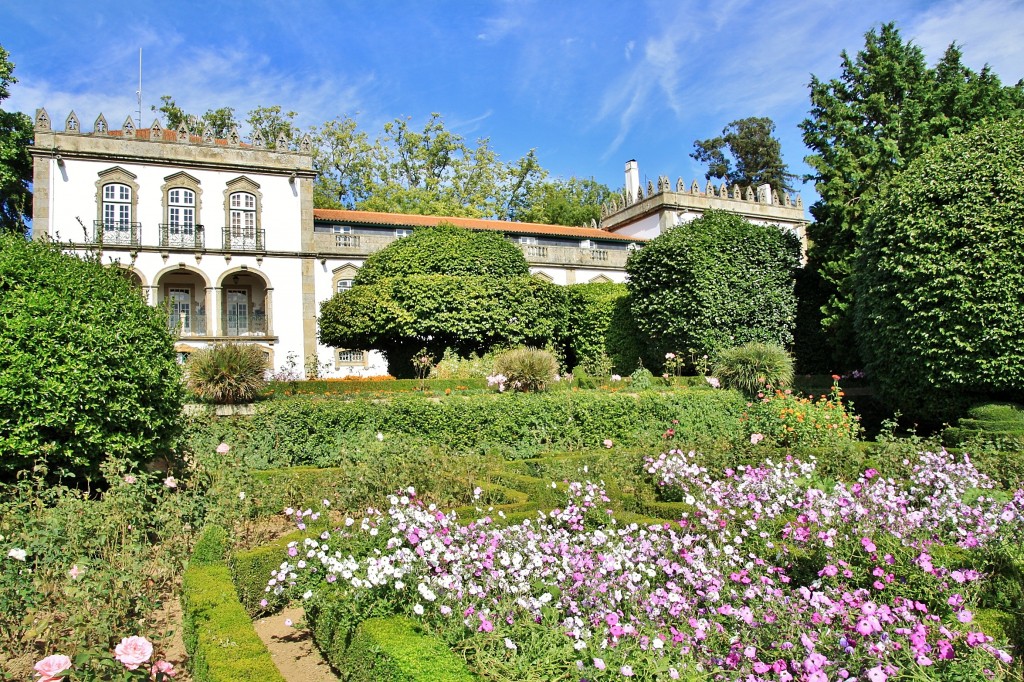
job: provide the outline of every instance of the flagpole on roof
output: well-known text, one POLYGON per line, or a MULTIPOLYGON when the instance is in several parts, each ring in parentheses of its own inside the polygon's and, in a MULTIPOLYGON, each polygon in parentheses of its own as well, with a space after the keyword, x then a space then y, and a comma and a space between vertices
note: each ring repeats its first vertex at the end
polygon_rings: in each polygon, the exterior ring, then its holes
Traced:
POLYGON ((137 122, 138 130, 142 128, 142 74, 142 49, 140 46, 139 53, 139 84, 137 92, 138 114, 138 118, 137 122))

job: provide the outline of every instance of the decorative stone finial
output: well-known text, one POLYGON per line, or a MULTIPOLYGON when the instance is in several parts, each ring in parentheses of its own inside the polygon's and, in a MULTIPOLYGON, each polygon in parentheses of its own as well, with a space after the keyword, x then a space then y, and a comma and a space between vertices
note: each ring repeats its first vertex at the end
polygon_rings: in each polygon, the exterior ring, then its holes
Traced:
POLYGON ((126 138, 136 138, 136 130, 135 125, 130 116, 128 116, 125 121, 122 127, 123 136, 126 138))
POLYGON ((683 178, 679 177, 676 184, 676 192, 681 193, 686 193, 686 188, 683 178))
POLYGON ((307 134, 302 137, 299 147, 302 153, 312 153, 312 141, 309 135, 307 134))
POLYGON ((278 151, 288 151, 289 147, 288 139, 282 130, 277 137, 275 143, 275 149, 278 151))
POLYGON ((65 132, 70 133, 74 133, 76 134, 80 132, 80 122, 74 111, 71 112, 66 119, 65 124, 65 132))
POLYGON ((162 140, 163 134, 162 136, 163 129, 158 119, 155 119, 153 123, 150 127, 150 140, 153 141, 158 140, 162 140))
POLYGON ((699 185, 697 180, 694 180, 691 185, 690 193, 695 195, 700 193, 700 190, 699 185))
POLYGON ((714 196, 715 190, 713 183, 708 179, 705 189, 705 194, 708 196, 714 196))
POLYGON ((265 147, 265 139, 261 131, 255 130, 253 133, 251 140, 252 146, 256 148, 261 148, 265 147))
POLYGON ((744 200, 749 201, 755 201, 755 197, 753 189, 750 185, 745 189, 744 200))
POLYGON ((102 112, 97 118, 94 123, 93 132, 95 134, 105 135, 109 132, 109 127, 105 118, 102 112))
POLYGON ((190 141, 190 133, 188 129, 185 125, 183 120, 179 125, 176 131, 176 141, 180 143, 186 143, 190 141))
POLYGON ((214 144, 215 140, 212 129, 209 124, 206 124, 203 130, 202 137, 203 143, 208 144, 214 144))
POLYGON ((240 137, 238 133, 237 127, 232 127, 232 128, 228 136, 228 143, 233 146, 238 146, 240 143, 240 137))
POLYGON ((48 114, 44 108, 39 108, 36 112, 35 124, 34 126, 36 130, 43 131, 51 131, 51 122, 48 114))

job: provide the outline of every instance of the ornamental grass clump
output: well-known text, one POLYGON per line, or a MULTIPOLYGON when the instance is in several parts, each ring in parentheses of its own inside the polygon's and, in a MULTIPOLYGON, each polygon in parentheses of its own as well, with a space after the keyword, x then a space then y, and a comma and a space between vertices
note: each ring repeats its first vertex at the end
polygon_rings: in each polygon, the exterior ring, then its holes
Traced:
POLYGON ((185 367, 185 380, 187 388, 201 400, 221 404, 240 404, 253 402, 265 387, 266 358, 262 349, 255 345, 227 343, 204 348, 192 354, 185 367))
POLYGON ((549 383, 558 376, 558 363, 552 353, 541 349, 522 347, 507 351, 496 358, 494 364, 494 371, 498 374, 506 377, 507 386, 513 390, 523 392, 543 391, 549 383))
POLYGON ((791 383, 794 369, 793 359, 786 350, 777 344, 753 342, 725 350, 719 354, 713 370, 714 376, 719 379, 726 388, 734 388, 750 396, 775 388, 783 388, 791 383))

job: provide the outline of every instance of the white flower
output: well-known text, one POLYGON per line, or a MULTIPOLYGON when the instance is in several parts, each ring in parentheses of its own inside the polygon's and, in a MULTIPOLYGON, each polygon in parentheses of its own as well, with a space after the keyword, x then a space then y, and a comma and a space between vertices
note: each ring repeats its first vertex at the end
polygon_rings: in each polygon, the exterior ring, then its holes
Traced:
POLYGON ((14 548, 9 551, 8 556, 16 560, 21 561, 26 561, 27 554, 26 550, 18 548, 14 548))
POLYGON ((383 441, 384 437, 383 433, 382 432, 378 432, 376 435, 376 439, 379 441, 383 441))
POLYGON ((330 501, 327 499, 323 499, 322 501, 322 505, 325 507, 329 507, 330 505, 330 501))
POLYGON ((418 615, 423 615, 424 611, 424 606, 423 608, 422 604, 417 603, 413 608, 414 613, 418 615))
POLYGON ((306 591, 302 596, 303 600, 308 599, 312 597, 313 593, 312 591, 306 591))
POLYGON ((517 651, 517 646, 515 642, 510 639, 511 638, 505 637, 504 641, 506 648, 513 651, 517 651))
POLYGON ((240 500, 244 500, 246 496, 245 492, 244 491, 240 491, 238 494, 239 501, 240 500))

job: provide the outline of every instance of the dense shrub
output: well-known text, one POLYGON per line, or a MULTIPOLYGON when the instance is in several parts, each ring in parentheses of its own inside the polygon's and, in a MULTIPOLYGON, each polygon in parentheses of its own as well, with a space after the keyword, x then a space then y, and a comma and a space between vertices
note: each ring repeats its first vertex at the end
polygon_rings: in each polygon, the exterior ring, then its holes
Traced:
POLYGON ((249 403, 256 399, 266 386, 264 377, 267 370, 265 352, 255 344, 225 343, 207 347, 192 353, 185 366, 185 384, 200 400, 221 404, 236 404, 249 403))
POLYGON ((535 348, 524 347, 509 350, 497 356, 494 362, 494 371, 506 378, 507 385, 514 391, 526 392, 541 391, 558 376, 558 364, 553 354, 547 351, 535 348))
POLYGON ((446 224, 415 228, 412 235, 395 241, 380 251, 370 256, 356 274, 354 286, 370 284, 386 278, 423 274, 443 274, 448 275, 499 278, 515 278, 529 275, 529 268, 521 249, 497 232, 472 231, 446 224))
POLYGON ((567 300, 566 333, 564 342, 566 364, 571 367, 581 366, 592 375, 606 378, 610 371, 604 371, 612 353, 609 347, 609 337, 618 302, 629 294, 625 283, 596 283, 574 284, 566 288, 567 300))
POLYGON ((843 393, 836 384, 831 393, 815 399, 799 396, 789 391, 776 390, 772 393, 762 394, 748 406, 744 421, 751 436, 751 443, 755 445, 761 442, 768 446, 783 447, 833 447, 854 443, 860 432, 859 420, 842 401, 843 393))
POLYGON ((1019 254, 1024 253, 1024 125, 1020 119, 980 125, 970 132, 934 145, 891 182, 873 208, 863 242, 858 278, 856 324, 867 370, 881 396, 906 415, 937 420, 953 417, 966 402, 1009 399, 1024 387, 1024 276, 1019 254))
POLYGON ((642 365, 656 368, 663 357, 653 345, 647 335, 639 329, 633 314, 632 305, 632 296, 628 294, 616 299, 606 335, 607 352, 611 360, 614 372, 623 376, 630 374, 642 365))
POLYGON ((712 374, 721 381, 724 387, 737 389, 750 396, 769 389, 789 387, 793 377, 794 365, 793 359, 785 349, 775 344, 752 342, 737 347, 724 350, 719 353, 712 374))
POLYGON ((482 355, 472 352, 466 357, 461 357, 450 348, 445 350, 442 357, 431 371, 431 378, 440 379, 484 379, 493 373, 494 353, 486 353, 482 355))
POLYGON ((1015 449, 1024 443, 1024 409, 1021 405, 1005 403, 988 403, 972 407, 963 418, 959 419, 955 427, 949 427, 943 433, 943 439, 947 444, 957 445, 973 442, 990 441, 1001 445, 1004 444, 1015 449))
POLYGON ((103 268, 96 259, 81 259, 62 253, 59 245, 25 240, 17 235, 0 237, 0 403, 0 476, 8 476, 31 465, 36 458, 46 457, 51 470, 97 471, 99 463, 110 453, 138 462, 167 451, 174 436, 181 403, 180 373, 164 313, 146 305, 140 294, 116 268, 103 268))
POLYGON ((700 218, 667 231, 630 256, 626 266, 632 309, 637 325, 662 352, 689 349, 697 355, 713 355, 720 349, 751 341, 770 342, 786 346, 791 343, 796 310, 794 274, 799 262, 800 245, 795 235, 776 226, 752 225, 736 215, 718 211, 709 211, 700 218))

